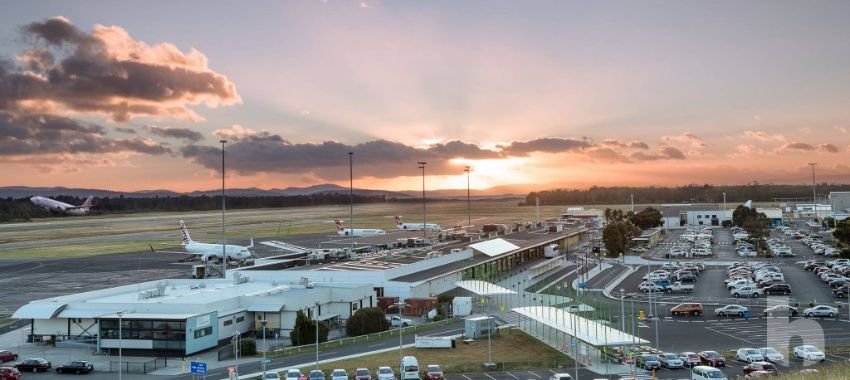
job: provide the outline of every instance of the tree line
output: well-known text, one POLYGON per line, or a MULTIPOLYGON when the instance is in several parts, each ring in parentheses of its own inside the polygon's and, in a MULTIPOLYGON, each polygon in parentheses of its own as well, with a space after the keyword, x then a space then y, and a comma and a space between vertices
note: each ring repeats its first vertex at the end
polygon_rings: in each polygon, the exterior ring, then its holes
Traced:
POLYGON ((652 207, 648 207, 637 213, 630 211, 624 213, 622 210, 607 208, 604 213, 604 217, 606 225, 602 232, 602 240, 607 252, 607 257, 617 257, 621 253, 625 254, 627 248, 630 244, 632 238, 640 236, 642 230, 658 227, 663 225, 663 219, 661 211, 652 207))
MULTIPOLYGON (((757 182, 744 185, 716 186, 708 184, 700 185, 696 184, 674 187, 600 187, 594 186, 588 189, 558 189, 532 192, 527 195, 520 205, 534 206, 538 198, 541 205, 554 205, 615 204, 629 204, 632 194, 636 203, 721 203, 725 192, 727 202, 743 202, 750 200, 761 202, 772 201, 777 198, 783 198, 812 199, 812 185, 761 184, 757 182)), ((831 184, 823 183, 817 185, 817 193, 821 196, 833 191, 850 191, 850 184, 831 184)))
MULTIPOLYGON (((122 196, 114 197, 94 198, 92 214, 101 214, 124 213, 159 211, 198 211, 217 210, 221 208, 221 196, 192 196, 184 195, 173 197, 169 196, 159 197, 126 197, 122 196)), ((317 194, 289 196, 226 196, 226 203, 227 209, 278 208, 346 204, 349 204, 349 195, 341 193, 321 193, 317 194)), ((28 198, 6 198, 0 200, 0 222, 11 222, 28 221, 32 219, 60 215, 39 207, 31 203, 28 198)), ((382 203, 396 200, 383 195, 353 195, 353 202, 357 204, 374 203, 382 203)), ((57 196, 52 198, 59 201, 78 206, 84 202, 84 198, 69 196, 57 196)))

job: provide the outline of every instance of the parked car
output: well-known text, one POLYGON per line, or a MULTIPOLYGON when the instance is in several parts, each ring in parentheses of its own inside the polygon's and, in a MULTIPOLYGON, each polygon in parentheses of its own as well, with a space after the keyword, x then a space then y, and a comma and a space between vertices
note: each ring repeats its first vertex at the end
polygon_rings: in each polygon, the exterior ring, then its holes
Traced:
POLYGON ((45 359, 41 358, 30 358, 22 361, 16 364, 15 366, 19 371, 26 372, 42 372, 46 371, 52 367, 51 363, 45 359))
POLYGON ((764 309, 763 314, 765 316, 791 316, 793 317, 798 315, 798 309, 794 307, 787 305, 777 305, 764 309))
POLYGON ((371 375, 368 369, 366 368, 357 368, 355 371, 355 380, 371 380, 371 375))
POLYGON ((725 367, 725 360, 722 355, 715 351, 703 351, 698 354, 700 358, 702 363, 714 367, 725 367))
POLYGON ((748 362, 746 363, 759 362, 764 361, 764 358, 760 351, 753 348, 741 348, 736 351, 736 359, 739 361, 748 362))
POLYGON ((637 356, 636 365, 639 368, 646 370, 658 369, 661 367, 661 363, 657 356, 650 354, 642 354, 637 356))
POLYGON ((710 367, 706 366, 694 366, 691 372, 691 380, 727 380, 727 378, 723 372, 715 368, 710 367))
POLYGON ((762 290, 757 288, 754 286, 741 286, 743 287, 736 288, 731 291, 731 293, 735 298, 744 297, 748 297, 759 298, 762 294, 762 290))
POLYGON ((850 286, 844 286, 837 288, 832 291, 833 295, 838 298, 846 298, 848 297, 848 293, 850 293, 850 286))
POLYGON ((738 305, 728 305, 714 310, 715 315, 722 317, 732 315, 743 316, 745 312, 748 312, 748 309, 746 307, 738 305))
POLYGON ((7 350, 0 350, 0 363, 2 363, 12 361, 17 361, 19 356, 15 353, 11 351, 7 350))
POLYGON ((791 288, 789 284, 783 283, 772 283, 772 284, 765 286, 761 289, 766 295, 775 294, 791 294, 791 288))
POLYGON ((386 366, 382 366, 378 368, 377 373, 377 380, 395 380, 395 376, 393 371, 390 367, 386 366))
POLYGON ((331 379, 334 380, 348 380, 348 376, 347 372, 343 369, 334 369, 331 374, 331 379))
POLYGON ((326 378, 324 372, 320 370, 311 370, 308 375, 309 379, 310 380, 326 380, 326 378))
POLYGON ((762 361, 756 361, 758 362, 753 362, 744 367, 743 370, 745 374, 749 374, 756 371, 762 371, 767 372, 775 376, 779 375, 777 368, 772 364, 768 362, 762 361))
POLYGON ((94 367, 92 363, 85 361, 73 361, 61 365, 55 368, 57 373, 64 373, 87 374, 94 371, 94 367))
MULTIPOLYGON (((306 378, 300 369, 292 368, 285 370, 286 374, 286 380, 305 380, 306 378)), ((365 380, 369 380, 367 379, 362 379, 365 380)))
POLYGON ((262 376, 263 380, 281 380, 281 379, 280 375, 276 372, 267 372, 262 376))
POLYGON ((674 306, 670 311, 673 316, 682 315, 702 315, 704 311, 702 304, 698 303, 681 303, 681 304, 674 306))
POLYGON ((0 380, 21 380, 21 373, 16 368, 10 367, 0 367, 0 380))
POLYGON ((676 354, 672 353, 664 353, 659 355, 658 354, 658 358, 662 367, 670 369, 684 368, 684 364, 683 360, 679 358, 676 354))
POLYGON ((431 364, 433 365, 427 365, 424 380, 444 380, 444 374, 440 366, 431 364))
POLYGON ((795 357, 799 359, 814 361, 825 361, 825 354, 817 348, 811 345, 802 345, 794 347, 793 352, 795 357))
POLYGON ((825 305, 819 305, 811 308, 804 309, 803 314, 806 317, 827 317, 832 318, 839 314, 837 308, 825 305))
POLYGON ((696 366, 701 364, 701 360, 698 354, 694 352, 683 352, 678 354, 679 357, 683 362, 686 366, 691 367, 696 366))
POLYGON ((766 361, 774 363, 784 362, 784 355, 775 349, 771 347, 764 347, 759 349, 758 349, 766 361))
POLYGON ((649 292, 664 292, 666 288, 660 285, 659 285, 652 282, 642 282, 639 286, 638 288, 640 291, 648 293, 649 292))
POLYGON ((549 380, 571 380, 574 378, 568 373, 556 373, 551 376, 549 380))

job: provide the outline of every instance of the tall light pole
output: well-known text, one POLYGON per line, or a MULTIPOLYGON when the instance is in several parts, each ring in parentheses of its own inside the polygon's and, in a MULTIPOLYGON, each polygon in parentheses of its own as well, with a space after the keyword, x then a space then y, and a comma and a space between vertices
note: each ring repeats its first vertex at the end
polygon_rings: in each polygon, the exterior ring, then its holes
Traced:
POLYGON ((262 367, 263 377, 265 380, 266 372, 266 353, 267 349, 266 338, 266 332, 267 320, 263 319, 261 322, 262 326, 263 349, 263 360, 262 367))
POLYGON ((232 337, 233 344, 234 350, 235 362, 234 366, 235 370, 234 372, 235 374, 235 378, 238 379, 239 377, 238 361, 239 359, 239 351, 240 335, 238 331, 234 331, 232 337))
POLYGON ((812 167, 812 179, 813 201, 813 209, 815 217, 815 222, 817 222, 818 216, 816 198, 816 194, 815 173, 815 167, 817 164, 816 162, 812 162, 807 164, 812 167))
POLYGON ((621 318, 620 316, 621 322, 621 330, 626 333, 625 321, 624 300, 624 293, 625 289, 621 287, 620 291, 621 295, 620 299, 621 301, 621 318))
POLYGON ((315 322, 315 334, 316 354, 316 370, 320 369, 319 368, 319 321, 319 311, 320 303, 318 301, 314 302, 316 311, 315 322))
POLYGON ((400 371, 403 372, 403 333, 404 325, 402 321, 404 307, 409 306, 403 302, 400 301, 390 306, 398 309, 400 322, 399 329, 399 355, 400 371))
MULTIPOLYGON (((353 152, 348 152, 349 159, 350 177, 350 193, 349 191, 350 199, 350 218, 349 222, 350 226, 350 231, 349 236, 352 237, 354 236, 353 229, 353 222, 354 224, 353 217, 353 152)), ((353 248, 353 242, 352 245, 353 248)))
POLYGON ((118 315, 119 325, 119 372, 118 376, 119 380, 123 379, 122 378, 122 339, 123 335, 122 322, 123 312, 118 312, 117 315, 118 315))
POLYGON ((469 166, 465 166, 464 172, 465 170, 467 177, 467 196, 468 216, 468 220, 467 229, 471 227, 471 210, 470 189, 470 173, 471 167, 469 166))
POLYGON ((222 211, 221 215, 222 253, 222 278, 226 278, 227 263, 226 248, 225 219, 225 148, 226 140, 223 139, 219 141, 221 144, 221 176, 222 184, 221 191, 222 211))
POLYGON ((426 213, 426 209, 425 186, 425 166, 428 162, 420 161, 418 163, 418 168, 422 170, 422 194, 423 216, 423 239, 427 239, 426 213))

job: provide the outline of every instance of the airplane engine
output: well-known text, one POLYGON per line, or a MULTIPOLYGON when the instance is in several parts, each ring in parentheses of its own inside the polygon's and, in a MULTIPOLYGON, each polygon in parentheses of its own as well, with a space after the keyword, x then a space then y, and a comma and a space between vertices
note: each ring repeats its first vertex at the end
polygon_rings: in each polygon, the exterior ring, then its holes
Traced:
POLYGON ((209 263, 214 262, 218 260, 218 257, 214 255, 205 255, 203 256, 202 257, 202 261, 205 263, 209 263))

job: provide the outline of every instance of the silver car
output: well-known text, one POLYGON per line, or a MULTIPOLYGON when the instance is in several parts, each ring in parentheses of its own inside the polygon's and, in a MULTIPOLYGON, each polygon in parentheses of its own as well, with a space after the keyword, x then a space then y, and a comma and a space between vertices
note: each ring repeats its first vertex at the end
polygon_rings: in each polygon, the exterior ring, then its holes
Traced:
POLYGON ((808 317, 827 317, 832 318, 839 314, 837 308, 825 305, 819 305, 814 307, 808 308, 803 310, 803 316, 808 317))

